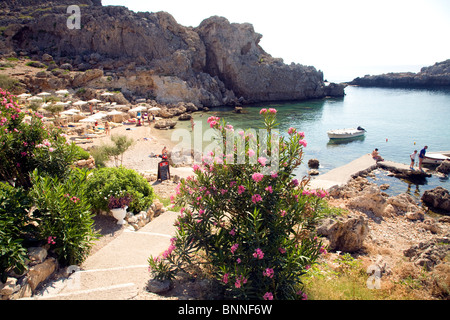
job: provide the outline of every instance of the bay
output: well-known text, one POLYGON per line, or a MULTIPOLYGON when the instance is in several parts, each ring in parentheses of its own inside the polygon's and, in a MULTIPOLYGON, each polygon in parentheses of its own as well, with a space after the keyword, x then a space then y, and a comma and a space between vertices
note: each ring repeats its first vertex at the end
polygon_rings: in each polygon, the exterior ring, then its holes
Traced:
MULTIPOLYGON (((262 117, 258 114, 262 107, 271 107, 276 109, 280 132, 286 132, 290 126, 305 132, 308 145, 304 150, 304 161, 295 174, 299 177, 306 175, 308 170, 307 163, 309 159, 315 158, 320 161, 320 174, 325 173, 330 170, 346 164, 363 155, 372 152, 373 148, 378 148, 381 155, 387 160, 409 164, 409 155, 415 150, 419 150, 428 144, 428 152, 450 150, 450 90, 368 88, 348 86, 344 97, 321 99, 299 102, 286 102, 243 106, 244 114, 235 113, 233 107, 222 107, 212 108, 208 113, 194 113, 195 126, 201 126, 203 132, 209 129, 207 118, 212 115, 221 117, 236 128, 246 129, 251 128, 262 128, 262 117), (367 130, 364 138, 342 143, 332 143, 325 132, 332 129, 351 128, 361 126, 367 130)), ((412 186, 413 194, 420 195, 424 191, 439 185, 450 190, 449 179, 433 177, 412 186)), ((392 180, 381 175, 379 181, 388 180, 393 186, 391 192, 398 193, 407 191, 411 193, 411 183, 403 182, 397 179, 392 180)), ((191 123, 180 121, 176 128, 190 128, 191 123)))

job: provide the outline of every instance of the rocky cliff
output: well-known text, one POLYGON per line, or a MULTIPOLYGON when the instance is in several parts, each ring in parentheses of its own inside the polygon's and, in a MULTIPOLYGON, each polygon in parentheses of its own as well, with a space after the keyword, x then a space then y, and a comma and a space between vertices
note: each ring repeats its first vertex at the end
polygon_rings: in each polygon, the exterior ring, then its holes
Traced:
POLYGON ((196 28, 185 27, 177 23, 169 13, 134 12, 119 6, 102 6, 100 0, 77 1, 80 8, 80 29, 68 28, 67 21, 71 14, 66 12, 71 1, 40 1, 8 0, 0 3, 0 54, 15 54, 43 62, 50 54, 53 69, 67 69, 79 71, 100 70, 108 81, 78 82, 80 86, 121 91, 128 99, 151 98, 163 103, 191 102, 198 105, 210 106, 280 100, 299 100, 344 94, 344 86, 337 85, 327 86, 323 80, 323 74, 312 67, 295 64, 287 65, 280 59, 273 58, 258 45, 262 35, 255 32, 250 24, 234 24, 221 17, 212 17, 204 21, 196 28))
POLYGON ((361 78, 359 77, 350 82, 349 84, 367 87, 381 87, 404 88, 433 88, 450 87, 450 59, 437 63, 432 66, 422 68, 420 72, 416 73, 390 73, 378 75, 367 75, 361 78))

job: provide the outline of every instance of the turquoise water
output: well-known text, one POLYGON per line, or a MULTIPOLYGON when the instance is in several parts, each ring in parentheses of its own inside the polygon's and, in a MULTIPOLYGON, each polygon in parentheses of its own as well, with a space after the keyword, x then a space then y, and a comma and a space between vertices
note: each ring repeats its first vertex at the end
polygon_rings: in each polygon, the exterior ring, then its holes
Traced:
MULTIPOLYGON (((263 126, 259 112, 262 107, 272 107, 277 109, 277 118, 280 124, 280 131, 285 132, 290 126, 305 132, 308 145, 304 150, 304 161, 296 174, 301 177, 308 172, 307 161, 313 157, 321 161, 319 170, 321 174, 347 163, 377 148, 382 156, 387 160, 409 164, 409 156, 416 148, 419 152, 426 144, 429 152, 450 150, 450 90, 393 89, 377 88, 365 88, 348 86, 345 90, 346 97, 315 100, 302 102, 261 104, 244 107, 245 114, 236 114, 231 107, 214 108, 206 114, 194 113, 196 125, 201 125, 204 131, 209 129, 206 119, 213 114, 223 118, 237 129, 258 128, 263 126), (363 138, 343 143, 331 143, 326 133, 327 130, 354 127, 361 126, 367 130, 363 138)), ((421 191, 440 185, 450 190, 449 179, 429 178, 418 186, 421 191)), ((190 122, 181 122, 176 128, 190 128, 190 122)), ((400 183, 397 189, 406 191, 407 186, 400 183)))

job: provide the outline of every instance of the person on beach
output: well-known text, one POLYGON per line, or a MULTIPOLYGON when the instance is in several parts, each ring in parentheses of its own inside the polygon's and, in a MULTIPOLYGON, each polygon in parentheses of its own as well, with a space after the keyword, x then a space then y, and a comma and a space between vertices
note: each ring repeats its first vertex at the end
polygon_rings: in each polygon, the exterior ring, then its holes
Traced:
POLYGON ((426 153, 426 148, 427 150, 428 146, 426 146, 420 151, 419 156, 419 170, 422 171, 423 171, 422 167, 422 163, 426 153))
POLYGON ((378 150, 376 147, 372 153, 372 157, 376 162, 383 161, 385 160, 379 155, 378 150))
POLYGON ((414 167, 413 169, 415 162, 415 161, 417 154, 417 152, 419 151, 415 150, 414 151, 410 156, 411 161, 410 168, 412 170, 414 170, 414 167))
POLYGON ((163 158, 167 158, 167 156, 168 152, 166 147, 165 145, 162 151, 161 156, 163 158))
POLYGON ((105 124, 105 131, 106 135, 109 135, 110 133, 110 126, 108 121, 106 121, 105 124))

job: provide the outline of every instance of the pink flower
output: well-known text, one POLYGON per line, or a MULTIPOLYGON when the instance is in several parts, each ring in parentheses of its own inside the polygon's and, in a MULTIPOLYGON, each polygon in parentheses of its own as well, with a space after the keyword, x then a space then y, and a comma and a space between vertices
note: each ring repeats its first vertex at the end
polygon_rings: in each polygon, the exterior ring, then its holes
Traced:
POLYGON ((277 110, 273 108, 269 108, 268 112, 274 114, 278 113, 277 112, 277 110))
POLYGON ((248 150, 248 155, 249 157, 253 157, 255 154, 255 152, 251 149, 248 150))
POLYGON ((273 300, 273 294, 270 292, 266 292, 263 297, 264 300, 273 300))
POLYGON ((319 250, 320 253, 323 254, 327 254, 327 251, 322 245, 319 250))
POLYGON ((225 273, 222 280, 226 285, 228 283, 228 279, 229 275, 227 272, 226 275, 225 273))
POLYGON ((254 258, 263 259, 264 255, 263 251, 259 248, 257 248, 253 254, 253 256, 254 258))
POLYGON ((239 264, 241 263, 241 259, 239 258, 235 261, 239 264))
POLYGON ((264 114, 268 111, 266 110, 268 109, 264 108, 260 110, 260 114, 264 114))
POLYGON ((234 253, 237 249, 239 245, 237 243, 235 244, 232 246, 231 245, 231 249, 230 249, 232 254, 234 254, 234 253))
POLYGON ((283 218, 285 216, 287 212, 284 210, 280 210, 280 214, 283 218))
POLYGON ((230 235, 235 236, 236 233, 234 227, 229 233, 230 235))
POLYGON ((273 172, 271 175, 272 178, 277 178, 278 177, 278 173, 277 172, 273 172))
POLYGON ((47 150, 49 150, 49 152, 53 152, 54 150, 55 149, 51 147, 47 150))
POLYGON ((273 191, 272 187, 270 186, 269 186, 264 189, 270 193, 274 192, 273 191))
POLYGON ((288 130, 288 134, 291 135, 296 132, 296 129, 292 127, 291 126, 288 130))
POLYGON ((307 142, 304 140, 299 140, 299 144, 305 146, 303 147, 307 147, 307 142))
POLYGON ((256 182, 260 182, 263 179, 264 175, 260 173, 255 173, 252 175, 252 179, 256 182))
POLYGON ((252 202, 256 204, 258 202, 262 201, 262 197, 258 194, 256 194, 252 196, 252 202))
POLYGON ((284 248, 280 247, 279 249, 278 247, 279 252, 282 254, 286 253, 286 250, 284 248))
POLYGON ((258 161, 261 165, 262 166, 264 167, 266 164, 267 159, 263 157, 259 157, 258 160, 258 161))
POLYGON ((274 272, 275 271, 271 268, 267 268, 264 272, 263 270, 263 276, 270 277, 268 278, 273 278, 274 272))
POLYGON ((244 186, 240 185, 239 187, 238 185, 238 193, 239 195, 243 193, 244 191, 245 193, 245 189, 246 190, 244 186))
POLYGON ((296 294, 302 297, 301 300, 307 300, 307 295, 300 290, 296 293, 296 294))
POLYGON ((236 279, 235 286, 235 288, 239 288, 241 287, 241 283, 245 284, 246 282, 247 284, 247 279, 245 278, 241 275, 236 279))
POLYGON ((47 243, 50 244, 55 244, 57 243, 53 240, 57 238, 56 237, 50 236, 49 236, 47 240, 47 243))
POLYGON ((299 183, 297 179, 294 179, 291 181, 294 186, 295 187, 299 185, 299 183))

